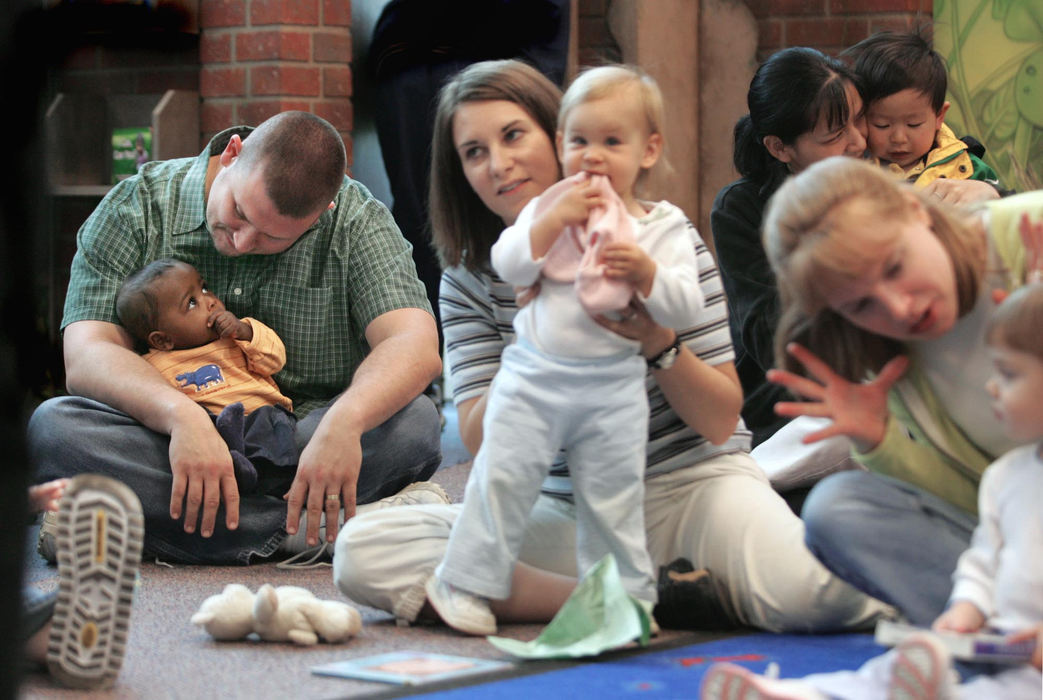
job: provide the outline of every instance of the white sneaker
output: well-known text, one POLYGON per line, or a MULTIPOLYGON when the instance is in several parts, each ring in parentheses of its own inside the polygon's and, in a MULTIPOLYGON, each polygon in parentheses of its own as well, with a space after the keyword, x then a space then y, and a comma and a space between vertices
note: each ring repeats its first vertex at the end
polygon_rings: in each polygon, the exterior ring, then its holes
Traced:
MULTIPOLYGON (((305 514, 303 510, 297 533, 286 536, 279 548, 277 553, 291 556, 295 566, 289 568, 302 568, 297 562, 300 554, 307 557, 307 568, 328 563, 332 557, 333 547, 326 540, 326 514, 322 511, 318 535, 318 545, 309 545, 306 540, 305 514)), ((356 506, 356 516, 370 512, 396 506, 434 504, 451 504, 451 499, 441 486, 433 482, 425 481, 411 483, 397 493, 374 502, 356 506)), ((343 520, 344 514, 342 509, 339 516, 343 520)))
POLYGON ((65 686, 84 689, 106 688, 112 685, 121 667, 126 646, 133 595, 143 546, 144 524, 139 498, 127 486, 111 478, 94 474, 84 474, 72 478, 60 502, 53 533, 59 576, 58 594, 48 639, 47 662, 51 675, 65 686))
POLYGON ((891 682, 888 693, 889 700, 943 700, 954 696, 954 679, 950 653, 942 641, 928 631, 911 635, 901 642, 895 649, 896 657, 893 664, 891 682))
POLYGON ((447 625, 459 631, 476 636, 483 636, 495 634, 497 630, 495 617, 491 611, 487 600, 462 590, 431 576, 425 586, 429 602, 447 625))
POLYGON ((703 700, 730 700, 734 699, 751 700, 826 700, 826 696, 808 684, 796 679, 779 679, 757 674, 741 666, 721 662, 710 667, 703 680, 700 697, 703 700))
POLYGON ((439 484, 429 481, 421 481, 410 484, 394 495, 381 499, 375 502, 361 505, 356 507, 356 516, 369 512, 386 508, 400 506, 438 504, 449 504, 453 501, 439 484))

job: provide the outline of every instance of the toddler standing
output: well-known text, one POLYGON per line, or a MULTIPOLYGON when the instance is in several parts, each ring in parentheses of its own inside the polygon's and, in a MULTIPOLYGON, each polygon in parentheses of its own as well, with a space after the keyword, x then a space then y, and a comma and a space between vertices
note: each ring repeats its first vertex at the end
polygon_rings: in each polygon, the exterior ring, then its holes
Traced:
POLYGON ((577 570, 586 571, 608 552, 614 553, 626 590, 650 609, 657 599, 653 567, 645 545, 643 490, 648 413, 645 379, 649 367, 668 368, 677 356, 680 339, 648 363, 639 355, 639 342, 613 333, 598 323, 602 313, 628 313, 641 304, 658 324, 675 328, 692 327, 704 304, 697 273, 694 229, 675 205, 640 201, 635 191, 662 155, 662 96, 653 80, 636 68, 608 65, 583 72, 566 91, 558 117, 557 150, 566 178, 529 203, 492 248, 492 266, 505 281, 526 289, 530 299, 513 320, 517 341, 504 350, 483 420, 483 438, 467 487, 462 512, 453 527, 445 556, 426 586, 429 602, 448 625, 470 634, 492 634, 497 627, 487 599, 507 599, 527 517, 557 451, 567 449, 577 513, 577 570))
POLYGON ((1009 438, 1033 443, 1011 450, 986 468, 979 490, 979 521, 969 547, 959 559, 948 607, 931 625, 939 632, 1008 634, 1011 641, 1038 639, 1031 663, 1011 665, 961 663, 953 664, 945 645, 930 632, 912 634, 891 652, 868 661, 859 671, 818 674, 796 681, 765 678, 733 664, 717 664, 707 672, 702 698, 876 698, 888 688, 890 697, 929 698, 1003 698, 1011 700, 1039 698, 1043 680, 1040 673, 1043 650, 1043 546, 1043 412, 1038 401, 1043 392, 1043 284, 1034 283, 1017 289, 993 313, 986 337, 994 370, 986 386, 995 412, 1009 438))

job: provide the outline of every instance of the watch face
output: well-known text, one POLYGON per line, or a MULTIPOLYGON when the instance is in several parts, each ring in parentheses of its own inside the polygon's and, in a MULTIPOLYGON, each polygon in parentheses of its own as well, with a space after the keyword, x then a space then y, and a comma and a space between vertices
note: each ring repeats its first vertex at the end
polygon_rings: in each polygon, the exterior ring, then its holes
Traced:
POLYGON ((679 353, 679 348, 675 346, 665 351, 655 364, 658 369, 668 369, 673 366, 679 353))

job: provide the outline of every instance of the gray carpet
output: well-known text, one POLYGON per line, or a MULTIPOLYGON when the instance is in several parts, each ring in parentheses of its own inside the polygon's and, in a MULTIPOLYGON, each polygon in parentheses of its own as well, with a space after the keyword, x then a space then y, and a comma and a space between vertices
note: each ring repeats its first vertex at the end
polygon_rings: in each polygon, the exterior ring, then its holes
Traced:
MULTIPOLYGON (((262 584, 305 586, 321 598, 344 600, 334 586, 329 568, 291 573, 266 564, 248 567, 171 567, 144 562, 133 609, 127 653, 117 684, 111 691, 85 693, 61 689, 43 672, 27 674, 22 689, 22 698, 80 697, 95 698, 304 698, 387 697, 410 692, 388 684, 323 677, 309 673, 313 665, 396 650, 419 650, 488 658, 507 658, 482 638, 464 637, 442 626, 397 627, 390 614, 358 605, 365 621, 361 635, 342 645, 319 645, 311 647, 257 642, 215 642, 201 629, 190 624, 189 619, 206 597, 221 591, 227 583, 240 582, 255 590, 262 584)), ((462 496, 470 463, 446 464, 434 477, 458 501, 462 496)), ((57 586, 56 568, 47 566, 34 550, 26 580, 44 589, 57 586)), ((456 438, 455 416, 447 415, 445 461, 469 457, 456 438)), ((535 625, 505 625, 500 628, 501 636, 526 640, 534 638, 542 627, 535 625)), ((656 647, 695 638, 694 634, 666 632, 655 641, 656 647)), ((561 663, 529 663, 524 670, 537 671, 560 667, 561 663)))

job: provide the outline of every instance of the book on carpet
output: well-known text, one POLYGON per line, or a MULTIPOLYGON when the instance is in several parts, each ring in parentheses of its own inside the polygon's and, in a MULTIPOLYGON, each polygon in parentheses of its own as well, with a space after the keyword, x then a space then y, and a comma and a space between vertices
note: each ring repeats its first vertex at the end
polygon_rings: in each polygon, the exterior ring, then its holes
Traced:
POLYGON ((399 651, 351 659, 312 667, 313 674, 407 685, 416 685, 446 680, 508 668, 514 664, 505 661, 412 651, 399 651))
POLYGON ((1008 641, 1005 635, 982 633, 963 634, 952 632, 939 632, 907 624, 883 620, 877 623, 875 634, 875 642, 885 646, 895 646, 912 633, 929 631, 945 644, 954 658, 967 661, 1016 664, 1029 662, 1035 649, 1036 643, 1034 639, 1013 643, 1008 641))

